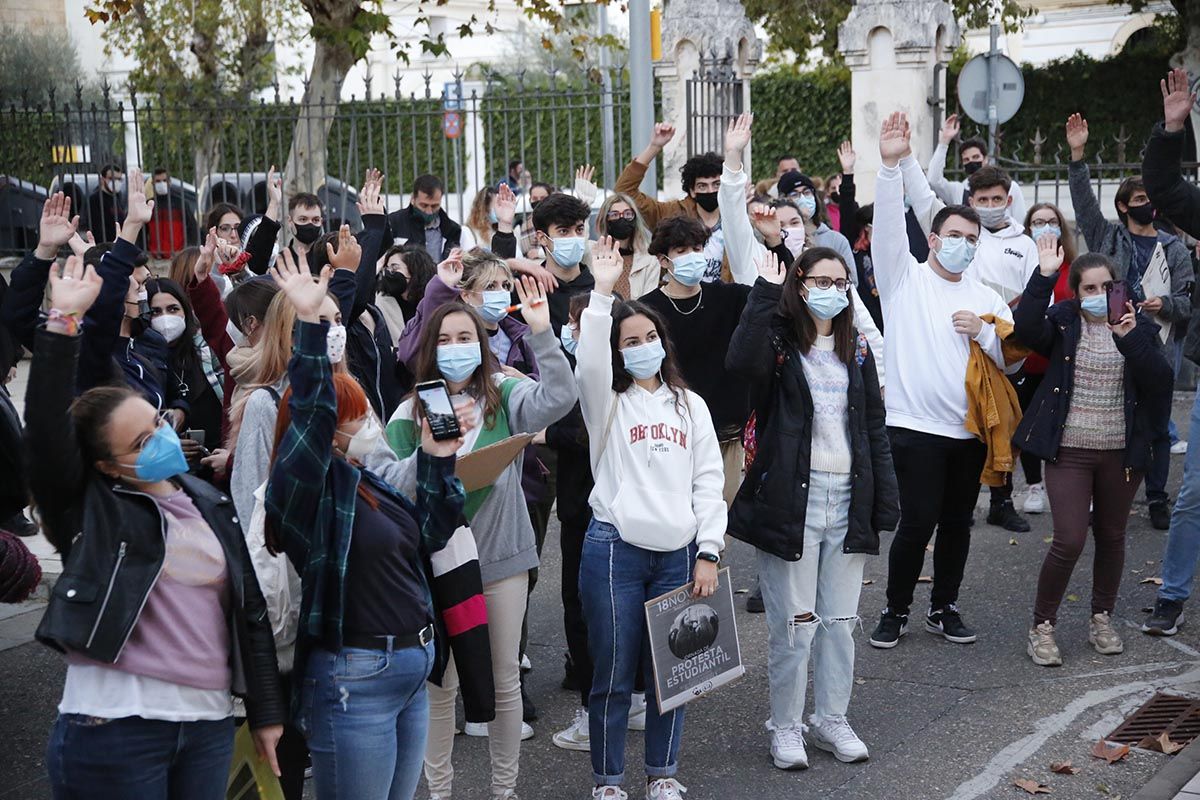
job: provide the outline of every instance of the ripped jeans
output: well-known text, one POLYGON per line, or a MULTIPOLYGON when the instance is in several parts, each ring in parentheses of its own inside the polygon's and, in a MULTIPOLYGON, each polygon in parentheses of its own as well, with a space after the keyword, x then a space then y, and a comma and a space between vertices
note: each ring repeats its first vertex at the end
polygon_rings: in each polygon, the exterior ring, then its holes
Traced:
POLYGON ((815 717, 846 715, 853 685, 854 655, 853 627, 858 623, 858 604, 867 555, 842 552, 848 525, 851 490, 850 475, 812 471, 810 476, 802 559, 790 562, 758 550, 758 569, 768 628, 768 664, 771 713, 770 728, 801 725, 805 706, 810 651, 814 662, 815 717))

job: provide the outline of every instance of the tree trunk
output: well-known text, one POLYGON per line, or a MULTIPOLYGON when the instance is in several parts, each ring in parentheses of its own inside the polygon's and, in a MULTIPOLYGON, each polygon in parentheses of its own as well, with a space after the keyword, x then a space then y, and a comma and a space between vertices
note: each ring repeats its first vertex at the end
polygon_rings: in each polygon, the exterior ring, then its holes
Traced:
MULTIPOLYGON (((1176 3, 1176 7, 1180 14, 1186 37, 1185 48, 1171 59, 1172 66, 1183 68, 1187 72, 1190 85, 1194 92, 1200 82, 1200 0, 1185 0, 1181 3, 1176 3)), ((1200 131, 1200 108, 1193 106, 1191 117, 1193 131, 1200 131)), ((1200 135, 1193 138, 1198 143, 1193 150, 1195 160, 1200 160, 1200 135)))
POLYGON ((343 83, 354 62, 353 56, 346 47, 336 45, 318 37, 315 42, 314 58, 305 92, 298 113, 286 167, 284 180, 288 192, 314 192, 327 181, 327 139, 337 110, 343 83))
MULTIPOLYGON (((205 180, 220 169, 222 150, 222 140, 224 132, 224 126, 208 122, 195 140, 194 159, 194 182, 198 191, 203 184, 205 180)), ((209 205, 207 198, 200 197, 198 201, 201 209, 206 210, 209 205)))

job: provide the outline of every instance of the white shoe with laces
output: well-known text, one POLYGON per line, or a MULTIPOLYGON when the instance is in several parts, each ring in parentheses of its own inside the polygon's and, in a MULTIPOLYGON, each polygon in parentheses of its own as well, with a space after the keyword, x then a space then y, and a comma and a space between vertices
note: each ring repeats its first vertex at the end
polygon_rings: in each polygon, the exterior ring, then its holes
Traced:
POLYGON ((592 796, 593 800, 628 800, 628 794, 618 786, 608 786, 595 787, 592 792, 592 796))
POLYGON ((1173 455, 1185 455, 1188 451, 1188 441, 1184 439, 1181 439, 1170 447, 1170 453, 1173 455))
POLYGON ((809 730, 816 746, 834 754, 837 759, 846 763, 865 761, 869 758, 869 752, 866 746, 855 733, 844 716, 829 716, 819 719, 815 715, 809 718, 809 730))
POLYGON ((631 698, 631 703, 627 726, 628 730, 637 731, 646 731, 646 723, 647 705, 644 693, 632 693, 631 698))
POLYGON ((673 778, 661 778, 651 781, 647 786, 645 796, 647 800, 682 800, 682 796, 688 790, 673 778))
POLYGON ((1044 483, 1039 482, 1028 486, 1027 494, 1022 507, 1023 512, 1029 514, 1037 514, 1044 513, 1046 506, 1044 483))
POLYGON ((780 769, 787 770, 800 770, 807 769, 809 765, 803 733, 804 725, 798 724, 793 726, 781 727, 775 727, 772 731, 771 746, 770 751, 775 766, 780 769))
POLYGON ((552 738, 553 744, 562 749, 585 752, 590 752, 590 740, 589 713, 587 709, 578 708, 575 713, 575 717, 571 726, 554 734, 552 738))
MULTIPOLYGON (((463 727, 463 733, 468 736, 480 738, 485 738, 489 736, 488 723, 466 722, 463 727)), ((521 740, 525 741, 534 738, 534 730, 528 723, 522 722, 521 733, 521 740)))

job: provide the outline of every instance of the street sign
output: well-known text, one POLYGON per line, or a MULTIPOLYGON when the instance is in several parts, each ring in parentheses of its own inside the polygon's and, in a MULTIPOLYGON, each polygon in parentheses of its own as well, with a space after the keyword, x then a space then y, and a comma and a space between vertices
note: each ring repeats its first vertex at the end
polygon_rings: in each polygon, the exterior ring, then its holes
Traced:
POLYGON ((960 73, 957 84, 958 98, 964 112, 971 120, 983 125, 991 123, 1002 124, 1012 119, 1020 108, 1024 95, 1024 79, 1019 67, 1008 57, 999 53, 977 55, 968 61, 960 73), (989 81, 989 58, 991 62, 992 73, 989 81), (989 82, 993 88, 989 99, 989 82))
POLYGON ((460 137, 462 130, 461 115, 455 111, 444 111, 441 128, 444 134, 448 139, 456 139, 460 137))
POLYGON ((443 92, 443 107, 444 111, 457 111, 461 109, 462 105, 462 84, 458 81, 448 81, 444 83, 443 92))

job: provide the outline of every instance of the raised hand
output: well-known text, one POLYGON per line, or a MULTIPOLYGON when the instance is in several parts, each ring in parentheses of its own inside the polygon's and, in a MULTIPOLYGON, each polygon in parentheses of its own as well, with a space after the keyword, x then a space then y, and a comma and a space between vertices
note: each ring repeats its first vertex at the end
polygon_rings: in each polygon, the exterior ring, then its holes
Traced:
POLYGON ((516 197, 506 182, 500 184, 493 200, 492 210, 495 212, 497 220, 497 230, 506 233, 511 233, 514 225, 516 205, 516 197))
POLYGON ((943 144, 949 144, 959 135, 961 124, 957 114, 951 114, 946 118, 941 127, 939 134, 939 141, 943 144))
POLYGON ((522 307, 521 313, 525 322, 534 334, 551 329, 549 306, 544 288, 532 276, 522 276, 515 284, 515 289, 522 307))
POLYGON ((1084 154, 1084 149, 1089 138, 1088 123, 1079 113, 1073 113, 1068 117, 1065 127, 1066 140, 1070 148, 1071 159, 1075 161, 1083 160, 1084 154))
POLYGON ((385 207, 381 196, 383 175, 378 169, 370 168, 365 171, 364 183, 359 195, 357 206, 362 216, 375 215, 381 215, 385 213, 385 207))
POLYGON ((62 246, 69 243, 78 230, 79 216, 71 217, 71 199, 60 192, 56 192, 44 202, 39 227, 39 240, 36 256, 43 260, 53 260, 62 246))
POLYGON ((149 222, 152 216, 154 207, 154 201, 146 199, 143 174, 138 168, 130 171, 127 183, 127 195, 128 205, 126 221, 141 226, 149 222))
POLYGON ((762 236, 769 247, 777 246, 781 241, 781 224, 774 208, 761 204, 754 204, 750 210, 752 223, 762 236))
POLYGON ((1188 76, 1186 70, 1180 69, 1173 69, 1168 74, 1166 79, 1160 81, 1160 87, 1163 99, 1163 105, 1166 131, 1174 132, 1182 130, 1196 102, 1197 93, 1190 90, 1188 76))
POLYGON ((276 165, 272 164, 266 176, 266 188, 268 199, 268 205, 264 216, 276 222, 280 221, 283 199, 282 177, 278 174, 276 165))
POLYGON ((338 232, 336 253, 331 242, 326 242, 326 253, 328 261, 335 269, 343 269, 356 272, 360 263, 362 252, 361 246, 352 235, 348 224, 343 224, 338 232))
POLYGON ((298 318, 306 322, 319 323, 319 312, 328 291, 328 283, 333 270, 330 266, 324 267, 318 279, 314 280, 311 274, 296 263, 288 250, 283 250, 270 270, 270 274, 281 291, 285 294, 296 310, 298 318))
POLYGON ((461 280, 463 275, 462 252, 460 248, 453 248, 447 258, 437 265, 437 275, 448 288, 456 288, 461 280))
POLYGON ((1064 252, 1057 237, 1048 233, 1038 238, 1037 243, 1039 268, 1042 275, 1048 277, 1055 275, 1061 267, 1064 261, 1064 252))
POLYGON ((619 250, 619 243, 609 236, 605 236, 592 244, 592 259, 591 270, 594 276, 597 293, 611 296, 612 292, 624 269, 624 262, 619 250))
POLYGON ((582 182, 589 183, 593 183, 593 176, 595 171, 595 167, 589 164, 585 164, 578 167, 575 174, 575 179, 576 183, 582 182))
POLYGON ((902 112, 894 112, 885 119, 881 126, 879 145, 882 163, 890 167, 896 166, 900 159, 910 150, 909 139, 910 132, 906 115, 902 112))
POLYGON ((661 150, 672 140, 676 132, 676 128, 672 125, 660 122, 655 124, 649 144, 650 146, 661 150))
POLYGON ((199 284, 208 279, 215 261, 220 241, 215 227, 209 229, 205 242, 200 249, 200 254, 193 266, 193 273, 196 283, 199 284))
POLYGON ((73 255, 68 257, 60 276, 56 267, 50 270, 50 307, 66 315, 81 317, 88 311, 98 296, 103 283, 92 265, 85 266, 81 257, 73 255))
POLYGON ((841 143, 838 148, 837 153, 843 175, 853 174, 856 161, 856 153, 851 142, 847 140, 841 143))
POLYGON ((751 140, 752 134, 753 113, 744 113, 730 121, 725 133, 724 142, 724 150, 728 161, 731 156, 740 162, 744 150, 751 140))
POLYGON ((89 231, 81 233, 77 230, 73 236, 68 240, 68 244, 73 254, 82 258, 87 251, 96 244, 93 233, 89 231))
POLYGON ((777 285, 782 285, 785 279, 787 268, 779 258, 771 250, 764 250, 758 259, 756 264, 759 276, 768 282, 777 285))

